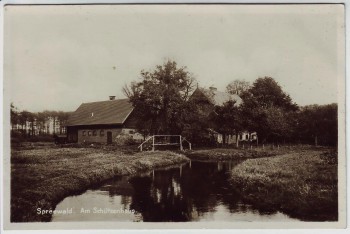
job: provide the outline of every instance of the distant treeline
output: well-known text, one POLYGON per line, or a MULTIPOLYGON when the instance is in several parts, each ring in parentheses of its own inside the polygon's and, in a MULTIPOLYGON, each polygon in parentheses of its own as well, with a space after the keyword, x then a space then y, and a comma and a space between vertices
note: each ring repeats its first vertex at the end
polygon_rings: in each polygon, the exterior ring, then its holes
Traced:
POLYGON ((42 112, 30 112, 25 110, 21 111, 18 110, 12 102, 11 104, 11 131, 12 137, 23 138, 34 138, 38 136, 51 135, 58 134, 62 134, 66 133, 66 128, 65 126, 70 112, 56 111, 50 111, 46 110, 42 112))
POLYGON ((329 104, 327 105, 313 105, 305 106, 300 108, 296 115, 297 116, 295 128, 294 128, 296 140, 302 143, 316 144, 323 145, 331 145, 335 146, 338 142, 338 108, 337 104, 329 104))

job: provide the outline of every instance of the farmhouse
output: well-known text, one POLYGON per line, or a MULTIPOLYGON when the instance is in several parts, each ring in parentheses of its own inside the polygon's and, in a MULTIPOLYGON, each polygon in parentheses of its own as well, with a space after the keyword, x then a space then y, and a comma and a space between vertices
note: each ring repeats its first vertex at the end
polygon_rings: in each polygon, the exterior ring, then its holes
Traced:
POLYGON ((193 93, 190 98, 193 99, 197 101, 198 102, 202 102, 202 105, 206 103, 212 106, 220 106, 224 104, 226 102, 232 100, 230 101, 235 101, 237 106, 238 106, 242 103, 242 99, 236 94, 231 95, 231 94, 225 92, 219 91, 218 91, 216 87, 211 87, 208 89, 197 87, 197 88, 193 93))
POLYGON ((115 96, 110 96, 109 100, 105 101, 86 103, 81 104, 76 111, 69 116, 67 123, 67 132, 68 142, 87 143, 91 142, 108 143, 118 142, 122 143, 128 140, 141 141, 144 139, 142 135, 136 132, 136 119, 133 106, 129 101, 129 99, 121 99, 115 100, 115 96))

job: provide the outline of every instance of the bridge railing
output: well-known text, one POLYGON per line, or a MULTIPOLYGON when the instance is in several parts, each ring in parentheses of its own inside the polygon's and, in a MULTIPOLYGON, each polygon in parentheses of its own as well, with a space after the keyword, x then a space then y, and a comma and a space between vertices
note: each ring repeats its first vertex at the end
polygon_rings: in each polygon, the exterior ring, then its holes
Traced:
POLYGON ((184 149, 183 144, 185 142, 187 142, 191 151, 192 146, 190 142, 185 138, 180 135, 154 135, 149 137, 137 147, 140 148, 140 151, 143 151, 144 147, 144 144, 151 141, 152 149, 153 152, 155 150, 155 146, 164 146, 179 145, 181 151, 185 150, 184 149), (174 142, 173 141, 175 140, 178 139, 178 141, 174 142), (162 139, 162 141, 159 140, 160 139, 162 139), (158 142, 157 139, 157 137, 158 138, 158 142))

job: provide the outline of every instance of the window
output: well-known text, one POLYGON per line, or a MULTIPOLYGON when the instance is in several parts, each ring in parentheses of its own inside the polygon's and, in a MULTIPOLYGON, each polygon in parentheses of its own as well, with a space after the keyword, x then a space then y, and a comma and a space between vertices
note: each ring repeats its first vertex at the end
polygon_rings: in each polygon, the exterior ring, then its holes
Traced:
POLYGON ((84 136, 86 136, 86 131, 83 131, 82 134, 84 136))
POLYGON ((90 131, 88 131, 88 136, 91 136, 92 134, 92 132, 90 131))
POLYGON ((97 131, 95 129, 93 132, 93 136, 97 136, 97 131))
POLYGON ((249 134, 247 134, 246 137, 247 141, 249 138, 249 134))
POLYGON ((100 136, 104 136, 104 130, 100 130, 100 136))

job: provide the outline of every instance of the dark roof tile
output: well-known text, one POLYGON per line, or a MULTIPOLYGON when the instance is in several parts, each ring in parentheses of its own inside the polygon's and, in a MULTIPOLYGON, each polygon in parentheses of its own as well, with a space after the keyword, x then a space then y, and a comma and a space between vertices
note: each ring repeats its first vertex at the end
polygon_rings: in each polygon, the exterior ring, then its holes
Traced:
POLYGON ((81 104, 77 110, 70 115, 67 122, 67 126, 87 125, 110 124, 123 124, 132 111, 133 107, 129 100, 130 99, 120 99, 118 100, 114 100, 86 103, 81 104))

